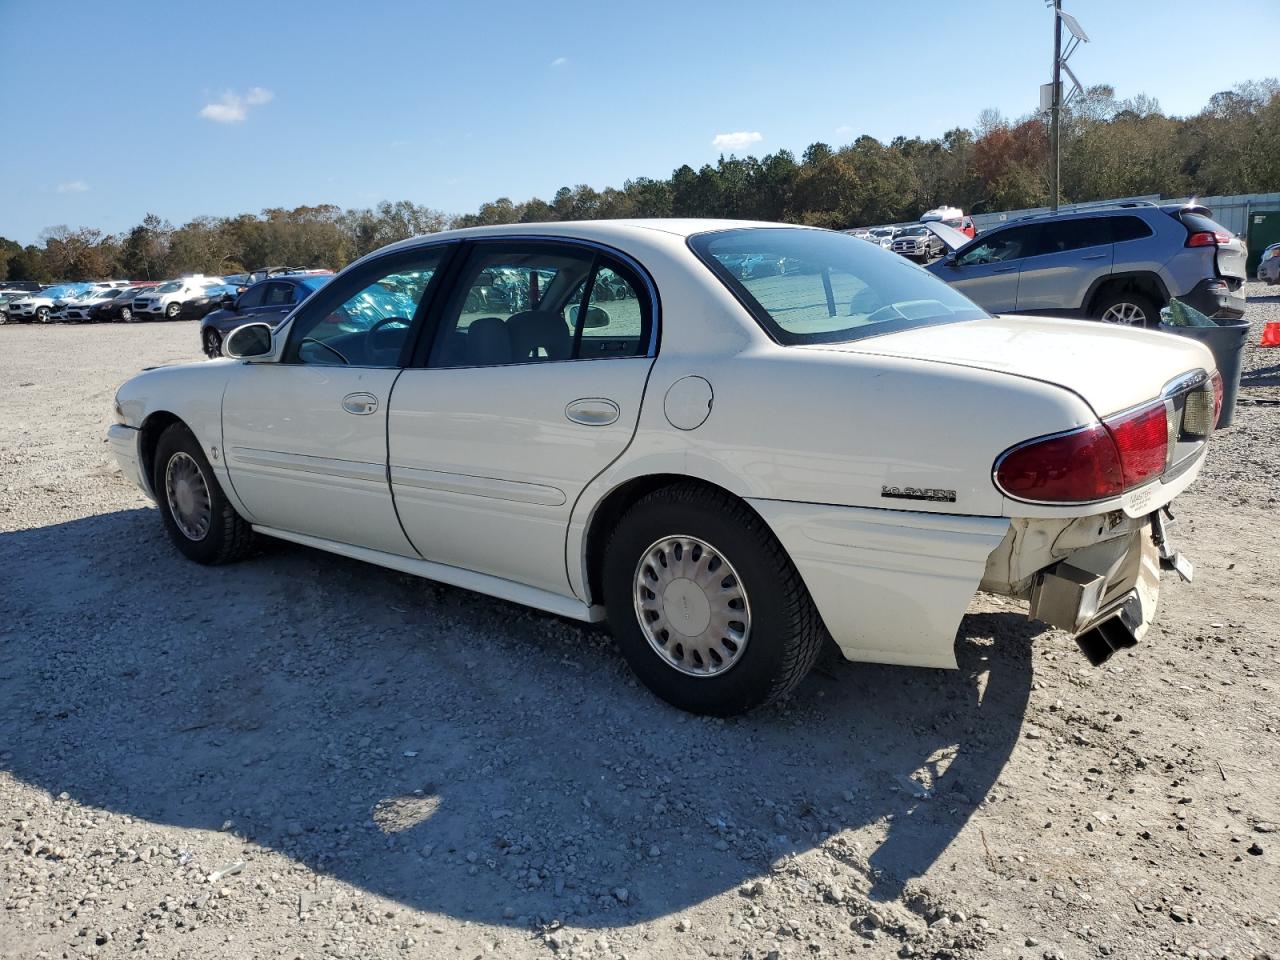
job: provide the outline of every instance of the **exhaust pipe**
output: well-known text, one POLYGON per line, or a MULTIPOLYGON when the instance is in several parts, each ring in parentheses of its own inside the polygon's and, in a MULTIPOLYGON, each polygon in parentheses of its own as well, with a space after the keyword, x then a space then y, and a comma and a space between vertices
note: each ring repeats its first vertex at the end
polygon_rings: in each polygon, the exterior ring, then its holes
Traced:
POLYGON ((1075 637, 1077 644, 1092 666, 1099 666, 1106 662, 1117 650, 1131 648, 1137 645, 1138 639, 1126 623, 1122 614, 1117 614, 1075 637))

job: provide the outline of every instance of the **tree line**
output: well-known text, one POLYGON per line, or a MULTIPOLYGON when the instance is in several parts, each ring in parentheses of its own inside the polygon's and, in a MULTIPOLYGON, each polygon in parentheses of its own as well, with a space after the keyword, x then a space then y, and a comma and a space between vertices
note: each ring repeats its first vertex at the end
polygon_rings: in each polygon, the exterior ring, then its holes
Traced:
MULTIPOLYGON (((537 197, 517 203, 506 196, 484 204, 474 213, 453 216, 409 201, 383 202, 371 208, 344 209, 327 204, 224 217, 202 216, 176 227, 152 213, 127 232, 113 235, 91 227, 52 226, 27 247, 0 236, 0 280, 79 280, 112 277, 159 279, 187 273, 226 274, 273 265, 339 267, 392 241, 454 227, 509 223, 640 217, 725 217, 801 223, 835 229, 914 220, 927 209, 946 204, 976 213, 1048 204, 1048 128, 1044 113, 1011 120, 987 109, 973 129, 955 128, 934 139, 898 137, 886 144, 865 135, 842 147, 813 142, 798 159, 787 149, 759 157, 721 156, 715 164, 679 166, 667 179, 638 178, 599 191, 587 185, 560 188, 549 202, 537 197)), ((1064 112, 1060 187, 1064 203, 1149 194, 1172 196, 1253 193, 1280 189, 1280 81, 1249 81, 1214 95, 1199 113, 1186 117, 1167 116, 1153 97, 1118 99, 1109 85, 1091 87, 1064 112)))

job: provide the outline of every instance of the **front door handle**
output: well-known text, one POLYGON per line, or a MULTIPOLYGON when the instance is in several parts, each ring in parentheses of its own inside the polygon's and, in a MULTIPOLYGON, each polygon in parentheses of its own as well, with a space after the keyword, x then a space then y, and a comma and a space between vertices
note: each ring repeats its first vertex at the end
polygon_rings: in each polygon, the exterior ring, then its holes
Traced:
POLYGON ((373 394, 362 392, 348 394, 342 401, 342 408, 347 412, 354 415, 368 415, 374 413, 378 407, 378 400, 373 394))
POLYGON ((1020 268, 1017 266, 1011 266, 999 268, 993 271, 993 273, 1000 274, 1008 273, 1017 271, 1020 268))
POLYGON ((1101 253, 1099 254, 1082 256, 1081 259, 1085 261, 1105 259, 1109 254, 1101 253))
POLYGON ((568 419, 579 424, 591 426, 602 426, 609 425, 617 421, 620 415, 620 408, 615 402, 606 398, 584 398, 570 402, 565 409, 565 414, 568 419))

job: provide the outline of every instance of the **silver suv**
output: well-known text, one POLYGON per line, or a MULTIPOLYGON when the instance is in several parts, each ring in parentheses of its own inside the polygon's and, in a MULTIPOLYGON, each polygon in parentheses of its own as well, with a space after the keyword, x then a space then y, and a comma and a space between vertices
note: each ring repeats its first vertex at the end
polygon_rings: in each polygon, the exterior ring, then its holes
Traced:
POLYGON ((1031 216, 985 232, 926 268, 989 311, 1090 317, 1119 324, 1155 326, 1160 310, 1173 296, 1208 315, 1235 319, 1243 316, 1247 252, 1244 242, 1212 219, 1210 210, 1200 205, 1159 205, 1148 202, 1130 202, 1064 214, 1031 216))

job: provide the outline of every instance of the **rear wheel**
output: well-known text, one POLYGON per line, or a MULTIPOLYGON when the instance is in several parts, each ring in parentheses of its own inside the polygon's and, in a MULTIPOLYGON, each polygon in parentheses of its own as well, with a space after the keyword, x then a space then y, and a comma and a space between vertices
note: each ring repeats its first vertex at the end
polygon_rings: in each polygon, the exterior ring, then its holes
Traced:
POLYGON ((119 316, 121 321, 128 323, 133 322, 134 319, 131 307, 125 306, 120 308, 119 316))
POLYGON ((1126 326, 1142 327, 1155 326, 1159 321, 1158 311, 1151 299, 1143 295, 1129 292, 1119 292, 1104 295, 1095 308, 1095 316, 1103 322, 1126 326))
POLYGON ((178 319, 181 309, 181 304, 176 302, 168 304, 165 308, 164 313, 165 318, 170 321, 178 319))
POLYGON ((805 677, 817 656, 826 634, 802 580, 779 542, 757 514, 728 494, 684 483, 656 491, 635 503, 617 524, 606 548, 603 575, 604 597, 611 629, 627 660, 646 687, 676 707, 696 713, 729 716, 787 695, 805 677))
POLYGON ((198 441, 184 424, 176 423, 165 429, 158 441, 153 472, 153 487, 164 526, 172 541, 185 556, 199 563, 209 565, 233 562, 249 554, 254 547, 254 534, 249 523, 239 516, 222 491, 198 441))

